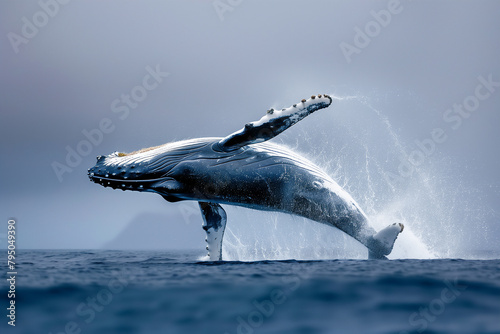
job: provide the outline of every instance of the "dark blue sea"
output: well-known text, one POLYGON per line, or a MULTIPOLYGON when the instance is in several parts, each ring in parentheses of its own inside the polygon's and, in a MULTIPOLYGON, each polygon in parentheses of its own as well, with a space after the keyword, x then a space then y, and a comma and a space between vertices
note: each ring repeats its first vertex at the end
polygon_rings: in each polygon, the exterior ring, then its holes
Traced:
POLYGON ((83 333, 109 334, 120 333, 246 333, 500 333, 500 260, 470 260, 448 259, 424 260, 350 260, 223 262, 205 262, 200 260, 203 254, 195 251, 25 251, 19 251, 16 284, 16 328, 7 325, 8 287, 5 278, 0 285, 2 312, 0 333, 38 334, 83 333))

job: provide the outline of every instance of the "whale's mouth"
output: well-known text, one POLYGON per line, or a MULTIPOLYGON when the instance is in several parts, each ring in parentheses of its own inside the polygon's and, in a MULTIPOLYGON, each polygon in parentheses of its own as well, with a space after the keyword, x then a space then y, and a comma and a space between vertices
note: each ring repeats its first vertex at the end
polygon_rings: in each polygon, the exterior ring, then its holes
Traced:
POLYGON ((109 163, 109 158, 123 157, 122 153, 115 152, 110 155, 97 157, 97 164, 88 170, 88 176, 91 181, 106 187, 110 187, 114 189, 145 191, 150 191, 152 184, 161 180, 161 178, 155 178, 154 176, 143 173, 142 168, 135 164, 127 165, 121 165, 114 163, 109 163))
POLYGON ((89 171, 88 175, 90 180, 95 183, 101 185, 105 187, 110 187, 114 189, 130 190, 143 191, 153 191, 153 185, 166 180, 166 177, 150 179, 145 179, 127 180, 119 178, 108 177, 99 175, 89 171))
POLYGON ((164 181, 164 177, 161 175, 151 175, 143 172, 142 168, 134 165, 130 166, 109 165, 105 164, 106 157, 100 156, 97 159, 97 164, 88 170, 88 176, 91 181, 105 187, 110 187, 114 189, 145 191, 152 191, 154 184, 164 181))

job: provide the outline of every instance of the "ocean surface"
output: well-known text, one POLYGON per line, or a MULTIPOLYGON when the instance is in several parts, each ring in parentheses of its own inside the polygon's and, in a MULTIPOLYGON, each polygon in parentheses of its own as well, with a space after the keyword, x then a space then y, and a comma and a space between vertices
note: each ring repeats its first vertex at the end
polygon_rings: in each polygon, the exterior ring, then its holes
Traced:
POLYGON ((418 260, 348 260, 225 262, 207 262, 201 260, 203 253, 196 251, 104 251, 20 250, 18 254, 16 285, 16 328, 7 325, 8 287, 5 278, 0 284, 0 300, 2 312, 0 333, 34 333, 38 334, 83 333, 109 334, 118 333, 337 333, 500 333, 500 260, 470 260, 448 259, 418 260))

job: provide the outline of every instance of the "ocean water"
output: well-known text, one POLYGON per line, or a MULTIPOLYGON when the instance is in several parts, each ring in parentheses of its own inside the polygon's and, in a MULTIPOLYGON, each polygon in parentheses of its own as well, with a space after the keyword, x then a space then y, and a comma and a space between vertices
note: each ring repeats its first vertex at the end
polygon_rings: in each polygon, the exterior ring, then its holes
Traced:
MULTIPOLYGON (((122 333, 411 333, 500 333, 500 260, 429 259, 425 260, 325 260, 305 261, 287 260, 244 262, 207 262, 202 260, 203 253, 196 251, 108 251, 20 250, 18 256, 16 291, 16 328, 8 326, 6 316, 2 315, 0 333, 101 333, 105 334, 122 333)), ((8 301, 6 279, 0 283, 0 301, 4 314, 8 301)))

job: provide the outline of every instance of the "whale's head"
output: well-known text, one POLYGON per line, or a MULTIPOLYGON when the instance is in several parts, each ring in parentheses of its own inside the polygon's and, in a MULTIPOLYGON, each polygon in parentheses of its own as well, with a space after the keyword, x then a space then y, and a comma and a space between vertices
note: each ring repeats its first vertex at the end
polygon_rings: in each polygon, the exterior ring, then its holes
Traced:
POLYGON ((168 195, 165 191, 165 184, 176 180, 172 176, 172 171, 181 161, 198 153, 205 147, 209 146, 213 141, 212 137, 204 139, 190 140, 165 144, 160 146, 144 149, 130 153, 125 153, 115 152, 106 156, 98 156, 96 165, 87 170, 90 180, 105 187, 110 187, 114 189, 153 192, 159 193, 163 195, 168 195))

